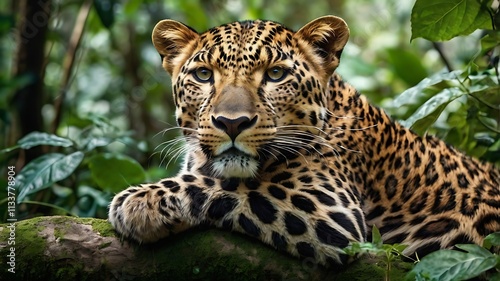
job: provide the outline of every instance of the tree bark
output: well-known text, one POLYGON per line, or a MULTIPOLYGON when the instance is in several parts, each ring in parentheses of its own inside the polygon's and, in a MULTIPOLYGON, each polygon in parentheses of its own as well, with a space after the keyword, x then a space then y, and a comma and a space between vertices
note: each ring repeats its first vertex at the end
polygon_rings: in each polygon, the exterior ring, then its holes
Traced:
MULTIPOLYGON (((257 241, 244 236, 215 229, 196 229, 150 245, 139 245, 118 239, 107 221, 99 219, 89 219, 69 217, 40 217, 19 222, 0 225, 0 254, 2 261, 0 280, 184 280, 350 280, 384 280, 385 271, 379 260, 366 256, 342 270, 318 266, 311 260, 299 260, 277 251, 257 241)), ((401 280, 404 274, 399 265, 393 265, 391 280, 401 280)))
MULTIPOLYGON (((43 85, 45 53, 45 41, 51 10, 51 0, 23 0, 19 2, 20 19, 17 29, 16 39, 18 47, 13 66, 13 75, 15 78, 28 77, 30 81, 27 85, 20 89, 16 92, 12 101, 16 112, 16 120, 11 132, 15 137, 10 139, 17 139, 33 131, 43 131, 44 126, 41 112, 43 101, 43 85), (18 127, 21 131, 14 131, 18 127)), ((40 146, 26 151, 25 163, 39 156, 42 152, 40 146)))

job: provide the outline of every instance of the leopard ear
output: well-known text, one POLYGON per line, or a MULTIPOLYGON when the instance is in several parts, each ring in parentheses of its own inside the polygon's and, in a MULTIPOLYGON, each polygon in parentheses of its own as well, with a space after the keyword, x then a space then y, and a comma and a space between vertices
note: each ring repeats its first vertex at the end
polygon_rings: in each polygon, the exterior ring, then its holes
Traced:
POLYGON ((186 49, 191 43, 199 38, 198 33, 189 27, 177 21, 166 19, 168 20, 163 20, 157 23, 152 32, 152 42, 156 49, 162 57, 163 67, 166 71, 172 75, 176 66, 183 62, 178 61, 180 55, 186 52, 186 49))
POLYGON ((324 67, 328 74, 332 74, 339 64, 340 57, 344 47, 348 40, 349 36, 349 28, 343 19, 333 16, 323 16, 308 23, 295 33, 295 37, 303 40, 310 44, 316 48, 316 53, 322 58, 324 67))

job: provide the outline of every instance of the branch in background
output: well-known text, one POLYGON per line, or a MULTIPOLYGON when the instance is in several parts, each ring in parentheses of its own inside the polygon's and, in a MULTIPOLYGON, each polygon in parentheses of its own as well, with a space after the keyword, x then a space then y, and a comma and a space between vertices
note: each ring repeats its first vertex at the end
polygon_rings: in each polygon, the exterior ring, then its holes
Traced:
POLYGON ((83 33, 85 26, 86 21, 88 17, 93 1, 91 0, 86 0, 82 5, 76 20, 67 50, 65 56, 63 63, 63 77, 61 83, 60 95, 56 98, 54 106, 55 108, 55 118, 52 125, 52 132, 56 133, 58 127, 61 121, 63 113, 63 106, 72 73, 73 68, 77 50, 80 44, 83 33))
POLYGON ((439 54, 442 61, 445 65, 449 72, 453 71, 453 66, 452 68, 451 64, 444 53, 442 47, 442 43, 436 42, 432 42, 433 46, 437 51, 439 54))

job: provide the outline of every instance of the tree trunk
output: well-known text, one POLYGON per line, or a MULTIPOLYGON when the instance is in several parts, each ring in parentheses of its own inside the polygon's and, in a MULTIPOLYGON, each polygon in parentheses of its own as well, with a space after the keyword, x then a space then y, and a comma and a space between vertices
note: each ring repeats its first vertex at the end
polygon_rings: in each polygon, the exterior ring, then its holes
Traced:
MULTIPOLYGON (((15 122, 10 133, 17 137, 12 137, 9 139, 17 139, 33 131, 43 131, 44 126, 41 112, 43 101, 43 78, 45 55, 45 41, 51 10, 51 0, 22 0, 19 4, 20 19, 17 28, 16 40, 18 46, 13 65, 13 75, 15 79, 21 77, 28 78, 30 82, 16 92, 12 102, 16 111, 15 122), (19 127, 21 131, 14 131, 19 127)), ((26 151, 25 162, 26 163, 42 154, 40 146, 26 151)))
MULTIPOLYGON (((258 241, 237 234, 215 229, 200 229, 187 232, 151 245, 139 245, 120 240, 107 221, 99 219, 89 219, 69 217, 39 217, 14 223, 0 225, 0 254, 2 261, 0 280, 157 280, 350 280, 383 280, 385 273, 380 261, 371 257, 366 257, 348 266, 346 270, 327 269, 316 265, 311 261, 296 259, 264 245, 258 241)), ((404 274, 394 263, 390 280, 401 280, 404 274)))

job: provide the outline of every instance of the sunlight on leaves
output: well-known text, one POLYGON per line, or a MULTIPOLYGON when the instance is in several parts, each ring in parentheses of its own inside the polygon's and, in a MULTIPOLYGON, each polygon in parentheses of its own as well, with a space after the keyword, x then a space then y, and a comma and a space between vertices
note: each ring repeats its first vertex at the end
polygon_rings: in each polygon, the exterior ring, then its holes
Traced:
POLYGON ((46 145, 64 147, 69 147, 73 145, 73 143, 71 140, 54 135, 42 132, 32 132, 24 137, 18 141, 18 145, 24 149, 29 149, 36 146, 42 145, 46 145))

